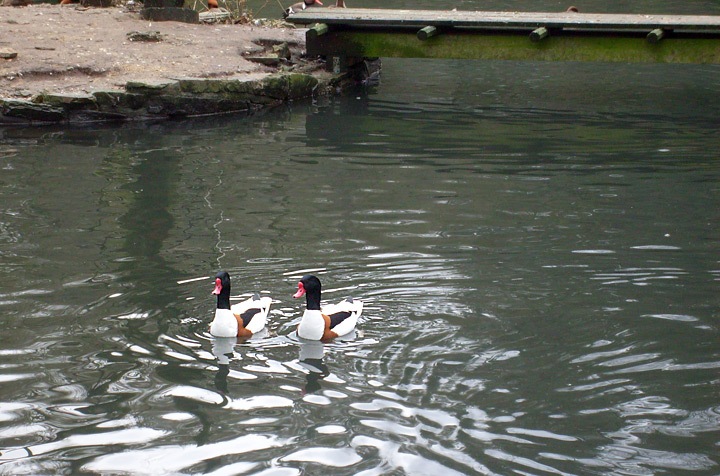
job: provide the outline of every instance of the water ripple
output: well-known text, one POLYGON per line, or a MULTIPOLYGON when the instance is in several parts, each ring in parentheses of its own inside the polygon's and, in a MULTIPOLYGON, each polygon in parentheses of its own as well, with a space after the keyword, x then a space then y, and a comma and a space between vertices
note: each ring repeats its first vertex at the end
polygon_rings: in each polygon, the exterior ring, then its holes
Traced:
MULTIPOLYGON (((613 66, 615 75, 603 75, 592 66, 447 62, 414 76, 423 88, 393 79, 353 98, 320 99, 257 115, 93 130, 9 131, 0 139, 24 144, 2 157, 4 206, 0 213, 0 317, 6 337, 0 349, 2 474, 180 474, 294 476, 302 474, 661 475, 717 474, 719 355, 717 348, 717 233, 711 212, 718 202, 717 127, 713 121, 684 120, 688 111, 707 110, 716 67, 691 68, 682 74, 663 67, 613 66), (321 274, 328 303, 353 294, 367 304, 356 333, 346 339, 308 345, 294 334, 305 304, 292 298, 300 275, 321 274), (266 330, 250 339, 215 339, 207 333, 215 307, 208 277, 223 268, 233 276, 234 299, 259 290, 275 298, 266 330), (631 94, 616 87, 630 76, 661 78, 647 97, 691 98, 683 113, 623 111, 631 94), (615 100, 592 112, 562 110, 566 103, 597 101, 598 90, 615 100), (577 74, 602 88, 548 81, 577 74)), ((384 73, 405 78, 415 63, 390 64, 384 73)))
MULTIPOLYGON (((83 470, 101 472, 117 472, 141 475, 158 475, 175 474, 191 468, 199 463, 221 457, 251 453, 286 445, 289 440, 260 435, 244 435, 229 440, 201 445, 171 445, 121 452, 98 457, 83 465, 83 470)), ((257 465, 253 464, 251 468, 257 465)))

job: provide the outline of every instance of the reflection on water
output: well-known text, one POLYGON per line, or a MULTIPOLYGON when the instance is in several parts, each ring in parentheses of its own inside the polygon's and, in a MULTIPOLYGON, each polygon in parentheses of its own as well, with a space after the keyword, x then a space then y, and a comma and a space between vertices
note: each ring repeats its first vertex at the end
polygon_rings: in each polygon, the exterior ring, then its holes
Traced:
POLYGON ((323 360, 324 356, 324 344, 319 341, 310 341, 298 337, 299 343, 299 356, 298 360, 307 371, 306 378, 306 383, 303 389, 303 393, 314 393, 321 389, 320 381, 329 375, 329 369, 323 360))
MULTIPOLYGON (((469 65, 466 74, 504 85, 507 93, 486 94, 461 75, 459 63, 445 63, 408 84, 401 77, 421 65, 388 61, 381 84, 353 98, 298 105, 252 117, 235 116, 166 124, 86 130, 3 130, 0 142, 0 325, 0 474, 74 474, 441 474, 706 475, 718 473, 720 354, 717 349, 720 269, 717 234, 720 173, 717 163, 718 135, 711 116, 718 109, 713 72, 682 72, 659 81, 661 91, 677 81, 690 91, 686 96, 646 91, 642 101, 616 87, 612 106, 589 110, 590 103, 605 104, 602 87, 595 99, 558 96, 563 86, 552 81, 525 95, 528 65, 515 65, 517 76, 495 65, 469 65), (291 298, 299 276, 310 272, 322 277, 328 302, 353 294, 366 303, 356 336, 326 344, 303 342, 294 335, 304 306, 291 298), (228 269, 238 295, 262 291, 275 299, 265 332, 248 340, 216 339, 207 333, 215 305, 207 286, 218 269, 228 269)), ((632 71, 620 66, 619 78, 632 71)))
POLYGON ((215 386, 220 394, 225 395, 228 393, 228 389, 227 378, 230 372, 230 361, 233 357, 234 353, 233 347, 237 342, 237 338, 233 337, 213 337, 212 352, 217 360, 218 369, 215 378, 215 386))

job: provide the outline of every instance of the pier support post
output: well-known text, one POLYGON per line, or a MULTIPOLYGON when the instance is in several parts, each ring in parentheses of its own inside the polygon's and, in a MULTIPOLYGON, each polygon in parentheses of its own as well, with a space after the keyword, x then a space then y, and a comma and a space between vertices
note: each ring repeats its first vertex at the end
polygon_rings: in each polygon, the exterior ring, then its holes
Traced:
POLYGON ((662 40, 665 35, 665 31, 662 29, 653 29, 650 33, 649 32, 646 38, 649 43, 655 44, 662 40))
POLYGON ((417 37, 419 40, 424 41, 433 36, 437 35, 439 32, 436 27, 430 26, 426 26, 417 32, 417 37))
POLYGON ((306 35, 306 40, 313 40, 322 35, 326 34, 329 30, 329 25, 320 23, 315 25, 307 30, 306 35))
POLYGON ((530 40, 533 42, 538 42, 548 37, 549 33, 548 29, 545 27, 541 27, 536 29, 530 33, 530 40))

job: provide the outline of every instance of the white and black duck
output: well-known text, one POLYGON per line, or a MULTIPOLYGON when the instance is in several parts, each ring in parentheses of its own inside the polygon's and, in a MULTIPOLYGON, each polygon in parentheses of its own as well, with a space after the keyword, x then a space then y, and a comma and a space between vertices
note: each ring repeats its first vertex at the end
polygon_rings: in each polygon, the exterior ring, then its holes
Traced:
POLYGON ((298 284, 298 290, 293 297, 298 298, 306 295, 306 309, 298 326, 297 331, 299 337, 310 340, 330 340, 336 337, 348 334, 355 329, 363 308, 363 302, 357 299, 349 298, 336 304, 327 305, 321 308, 320 304, 321 298, 321 281, 313 275, 305 275, 298 284))
POLYGON ((231 306, 230 301, 231 282, 228 272, 221 272, 216 275, 215 287, 211 294, 217 295, 217 306, 214 319, 210 326, 210 334, 216 337, 249 337, 261 331, 266 325, 269 311, 272 301, 271 297, 261 297, 257 294, 246 300, 231 306))

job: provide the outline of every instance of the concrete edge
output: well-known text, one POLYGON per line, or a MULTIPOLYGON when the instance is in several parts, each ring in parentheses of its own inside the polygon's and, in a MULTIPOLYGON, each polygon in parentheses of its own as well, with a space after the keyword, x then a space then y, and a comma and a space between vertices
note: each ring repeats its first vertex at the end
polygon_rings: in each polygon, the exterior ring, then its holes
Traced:
POLYGON ((252 80, 234 79, 182 78, 170 80, 132 81, 126 83, 124 90, 95 91, 91 94, 67 94, 43 92, 35 95, 32 100, 0 98, 0 125, 38 125, 143 120, 156 120, 251 111, 305 98, 340 93, 360 81, 356 70, 341 74, 317 75, 293 72, 270 74, 262 78, 252 80))

